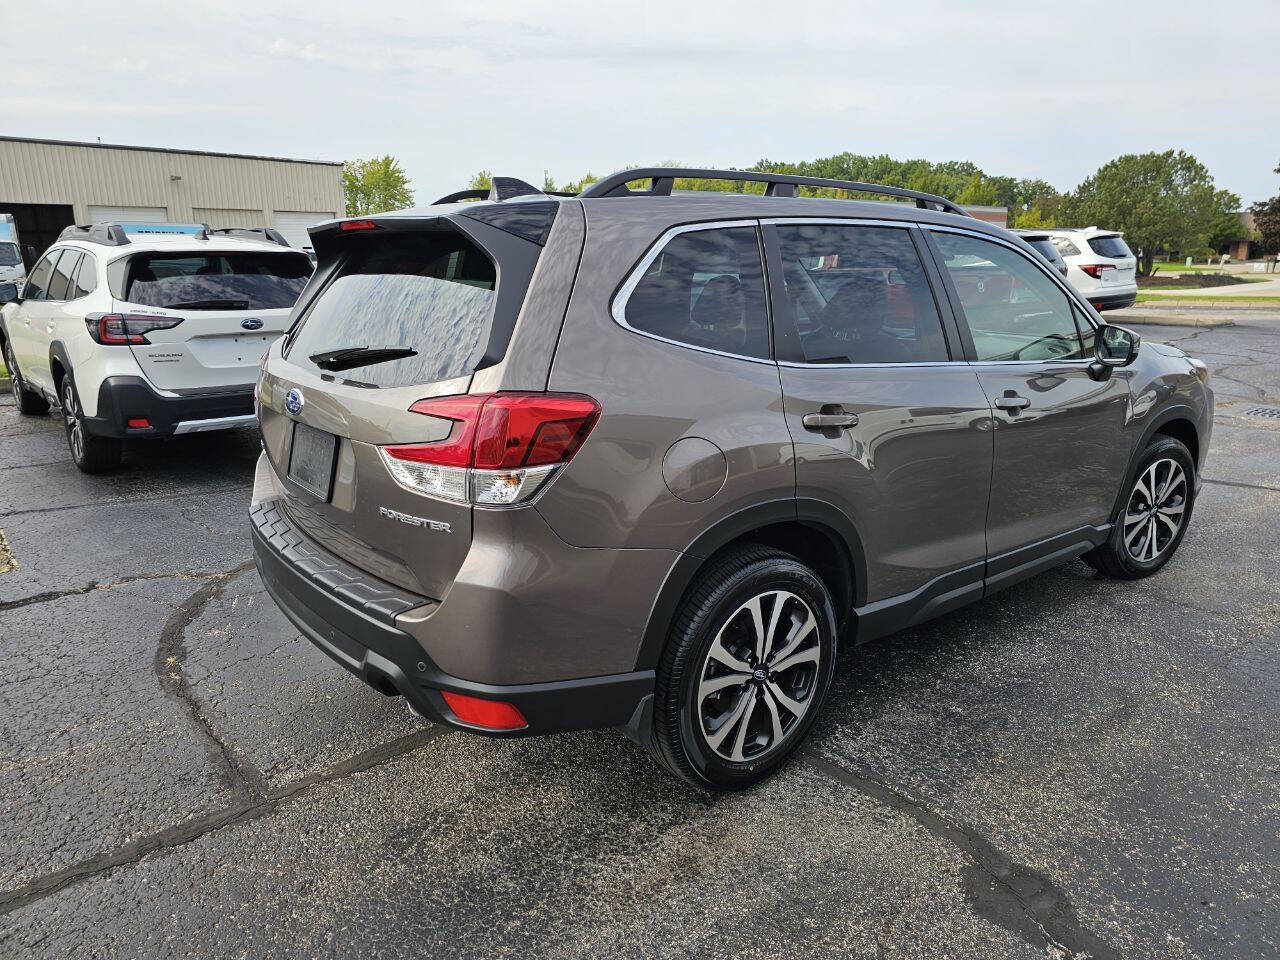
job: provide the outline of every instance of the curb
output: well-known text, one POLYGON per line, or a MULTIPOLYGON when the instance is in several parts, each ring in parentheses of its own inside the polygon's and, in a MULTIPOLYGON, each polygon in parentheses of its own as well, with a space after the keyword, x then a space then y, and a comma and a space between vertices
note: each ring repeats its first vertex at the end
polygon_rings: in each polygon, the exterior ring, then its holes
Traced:
POLYGON ((1154 325, 1200 327, 1227 327, 1235 324, 1235 318, 1224 316, 1211 316, 1182 313, 1155 313, 1144 311, 1132 313, 1124 310, 1108 311, 1103 320, 1109 321, 1113 319, 1121 324, 1136 325, 1154 325))
POLYGON ((9 391, 12 386, 11 379, 7 376, 0 377, 0 391, 9 391))

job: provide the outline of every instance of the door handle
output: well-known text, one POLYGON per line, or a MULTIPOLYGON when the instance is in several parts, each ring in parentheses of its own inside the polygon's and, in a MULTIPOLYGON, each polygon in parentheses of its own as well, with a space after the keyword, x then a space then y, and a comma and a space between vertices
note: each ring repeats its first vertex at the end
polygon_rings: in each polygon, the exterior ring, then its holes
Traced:
POLYGON ((824 413, 810 413, 803 416, 802 423, 806 429, 814 430, 841 429, 856 426, 858 422, 858 414, 841 412, 837 413, 828 412, 824 413))
POLYGON ((1030 406, 1031 401, 1027 398, 1008 392, 1005 396, 997 397, 994 401, 994 406, 1000 409, 1012 412, 1016 412, 1030 406))

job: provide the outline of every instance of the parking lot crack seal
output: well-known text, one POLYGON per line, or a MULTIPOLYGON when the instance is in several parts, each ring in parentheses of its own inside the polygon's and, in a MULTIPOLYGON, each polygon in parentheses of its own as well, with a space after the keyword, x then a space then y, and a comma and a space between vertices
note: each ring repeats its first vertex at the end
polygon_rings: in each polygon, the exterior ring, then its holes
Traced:
POLYGON ((356 755, 330 768, 269 791, 255 801, 238 803, 188 820, 54 872, 38 877, 19 887, 0 892, 0 916, 6 915, 74 885, 119 868, 137 864, 150 855, 179 848, 215 831, 268 816, 316 786, 327 784, 353 774, 365 772, 423 747, 451 729, 442 725, 433 725, 356 755))
POLYGON ((968 901, 978 915, 1015 934, 1037 949, 1062 955, 1107 960, 1119 960, 1120 953, 1106 941, 1083 927, 1065 891, 1043 874, 1028 865, 1017 863, 970 827, 962 825, 864 772, 854 772, 810 749, 802 751, 806 763, 818 773, 911 818, 933 836, 951 843, 971 861, 964 871, 963 888, 968 901))
POLYGON ((219 735, 196 696, 183 669, 187 653, 185 632, 211 602, 221 595, 230 580, 253 567, 252 561, 247 561, 234 568, 211 577, 182 603, 169 618, 161 632, 154 659, 154 671, 161 690, 181 703, 190 718, 205 740, 209 753, 225 784, 239 803, 260 801, 267 793, 265 777, 228 741, 219 735))
POLYGON ((83 595, 94 591, 111 589, 139 582, 169 579, 179 579, 202 580, 220 576, 223 574, 197 571, 175 571, 171 572, 148 573, 129 576, 110 581, 94 581, 75 587, 54 591, 48 591, 21 598, 0 602, 0 611, 4 611, 60 599, 71 596, 83 595))

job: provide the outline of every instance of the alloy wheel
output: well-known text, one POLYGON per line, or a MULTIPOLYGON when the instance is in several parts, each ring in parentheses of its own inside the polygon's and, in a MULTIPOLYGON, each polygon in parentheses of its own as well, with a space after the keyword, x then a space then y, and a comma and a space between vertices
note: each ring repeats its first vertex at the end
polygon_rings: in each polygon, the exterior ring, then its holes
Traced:
POLYGON ((77 461, 84 460, 84 443, 83 428, 81 423, 73 385, 69 376, 64 376, 61 391, 61 400, 69 444, 74 457, 77 461))
POLYGON ((695 710, 700 730, 707 746, 721 758, 734 762, 755 761, 778 748, 799 726, 814 699, 821 663, 822 649, 817 617, 808 602, 785 589, 758 593, 735 610, 721 626, 709 648, 698 675, 695 710))
POLYGON ((1124 546, 1131 558, 1143 563, 1150 563, 1158 558, 1176 538, 1183 522, 1187 505, 1188 486, 1185 472, 1180 464, 1171 458, 1155 460, 1142 473, 1136 481, 1127 505, 1123 521, 1124 546))

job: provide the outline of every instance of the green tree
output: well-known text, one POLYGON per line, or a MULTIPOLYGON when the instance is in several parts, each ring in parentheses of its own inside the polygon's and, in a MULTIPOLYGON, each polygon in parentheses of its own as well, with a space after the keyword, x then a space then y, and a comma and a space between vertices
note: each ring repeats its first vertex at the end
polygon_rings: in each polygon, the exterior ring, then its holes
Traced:
POLYGON ((998 200, 996 186, 990 181, 985 179, 981 173, 975 173, 968 178, 960 191, 954 198, 957 203, 962 204, 986 206, 995 206, 998 200))
MULTIPOLYGON (((1270 199, 1253 204, 1250 208, 1258 235, 1259 243, 1264 254, 1280 253, 1280 193, 1270 199)), ((1276 166, 1275 172, 1280 174, 1280 166, 1276 166)))
POLYGON ((349 161, 342 166, 342 179, 346 202, 346 216, 356 216, 401 209, 411 206, 413 202, 413 192, 410 188, 410 181, 398 161, 389 155, 370 159, 349 161))
POLYGON ((481 170, 471 177, 467 185, 467 189, 476 190, 489 190, 492 186, 492 175, 490 170, 481 170))
POLYGON ((1064 199, 1062 217, 1081 226, 1096 225, 1124 232, 1128 245, 1138 253, 1140 275, 1150 275, 1156 253, 1206 250, 1223 223, 1223 215, 1239 209, 1239 198, 1225 190, 1216 190, 1208 169, 1193 156, 1183 151, 1168 150, 1162 153, 1131 154, 1118 157, 1103 166, 1064 199))

